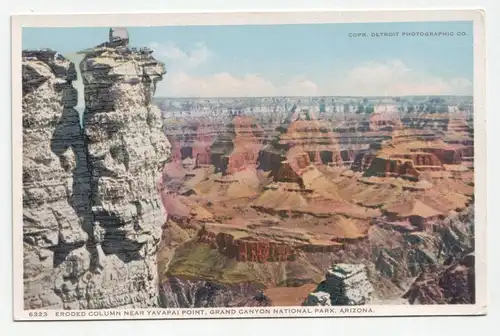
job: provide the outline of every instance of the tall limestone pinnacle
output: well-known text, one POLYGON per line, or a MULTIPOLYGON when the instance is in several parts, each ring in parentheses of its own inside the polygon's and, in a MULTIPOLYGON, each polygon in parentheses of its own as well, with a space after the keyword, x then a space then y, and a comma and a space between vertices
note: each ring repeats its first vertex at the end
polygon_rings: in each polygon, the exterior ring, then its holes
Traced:
POLYGON ((23 116, 24 264, 25 308, 85 309, 153 307, 158 305, 158 283, 156 256, 162 225, 167 217, 160 201, 161 168, 170 155, 170 144, 162 131, 161 112, 150 103, 157 83, 166 72, 164 65, 152 57, 150 50, 129 48, 127 31, 119 28, 119 36, 127 39, 111 38, 118 33, 110 32, 110 41, 85 51, 80 67, 85 91, 85 109, 82 128, 76 110, 76 92, 71 83, 76 77, 75 65, 53 51, 23 51, 23 116))

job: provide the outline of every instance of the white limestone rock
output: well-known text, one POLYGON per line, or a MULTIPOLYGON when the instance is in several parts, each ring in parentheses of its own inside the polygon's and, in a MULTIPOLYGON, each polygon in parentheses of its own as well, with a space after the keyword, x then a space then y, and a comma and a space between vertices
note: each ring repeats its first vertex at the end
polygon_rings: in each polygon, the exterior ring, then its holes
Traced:
POLYGON ((23 179, 24 280, 26 309, 69 309, 132 308, 158 306, 158 284, 156 264, 156 254, 160 238, 160 230, 165 218, 158 190, 161 175, 159 170, 170 155, 170 145, 163 133, 160 112, 150 104, 156 83, 165 73, 164 65, 154 60, 148 53, 138 52, 120 46, 116 48, 100 47, 87 51, 81 65, 85 90, 84 131, 76 110, 77 94, 71 83, 76 77, 75 65, 53 51, 24 51, 23 56, 23 179))
POLYGON ((362 305, 367 303, 371 300, 374 289, 368 279, 366 266, 361 264, 336 264, 326 272, 326 278, 317 288, 315 292, 311 293, 305 301, 303 305, 309 306, 328 305, 362 305))
POLYGON ((330 293, 331 293, 332 303, 335 304, 341 304, 356 305, 365 304, 371 297, 374 290, 370 282, 369 282, 365 265, 359 264, 337 264, 327 271, 326 278, 326 283, 330 293))
POLYGON ((304 303, 304 306, 331 306, 331 299, 330 294, 325 292, 320 291, 318 292, 314 292, 309 294, 304 303))
POLYGON ((23 51, 23 203, 24 302, 26 309, 47 308, 62 308, 62 297, 54 290, 56 282, 63 282, 62 263, 75 251, 85 245, 89 238, 85 225, 89 214, 89 173, 86 168, 83 137, 80 126, 78 113, 73 107, 77 104, 76 91, 70 83, 76 78, 75 65, 51 50, 23 51))
POLYGON ((162 130, 162 125, 157 108, 151 105, 151 98, 154 93, 155 84, 165 73, 164 65, 151 57, 126 48, 98 47, 87 52, 80 66, 85 87, 86 110, 84 116, 85 133, 88 140, 88 164, 92 171, 91 184, 92 213, 95 221, 99 265, 101 270, 100 276, 92 278, 91 287, 87 292, 86 308, 133 307, 149 307, 158 305, 158 284, 156 254, 161 234, 161 227, 166 217, 161 203, 158 189, 161 175, 159 170, 170 155, 170 145, 162 130), (152 65, 157 70, 153 74, 150 69, 152 65))

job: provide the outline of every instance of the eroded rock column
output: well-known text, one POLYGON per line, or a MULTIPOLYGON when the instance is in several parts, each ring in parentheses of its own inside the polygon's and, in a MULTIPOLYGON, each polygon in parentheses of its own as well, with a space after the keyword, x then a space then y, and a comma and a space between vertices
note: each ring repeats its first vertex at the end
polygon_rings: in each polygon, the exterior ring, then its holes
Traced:
POLYGON ((165 73, 164 65, 154 60, 149 50, 133 50, 116 41, 111 41, 87 52, 81 65, 85 90, 85 105, 84 124, 82 128, 78 113, 74 108, 77 104, 77 93, 71 83, 78 77, 74 64, 51 50, 23 51, 23 211, 24 271, 24 303, 26 309, 72 309, 139 308, 158 306, 158 281, 156 255, 159 243, 161 227, 167 217, 160 201, 161 171, 170 153, 170 144, 163 133, 160 111, 151 105, 156 83, 165 73))
POLYGON ((89 172, 87 168, 83 137, 78 113, 74 108, 77 103, 77 93, 71 83, 77 76, 74 64, 50 49, 49 50, 23 51, 22 70, 23 97, 22 101, 23 117, 23 238, 24 268, 24 304, 26 309, 55 308, 79 308, 79 301, 85 300, 85 285, 81 278, 89 272, 91 260, 87 245, 89 240, 89 172))
POLYGON ((91 202, 94 228, 93 235, 96 245, 98 267, 102 275, 91 290, 93 299, 87 308, 128 307, 150 307, 158 305, 158 279, 156 255, 161 235, 161 227, 166 219, 159 193, 161 170, 170 154, 170 145, 162 130, 161 111, 150 103, 157 83, 166 72, 163 64, 155 60, 148 50, 129 49, 126 45, 113 45, 106 43, 87 52, 80 65, 85 89, 85 102, 84 127, 87 143, 88 165, 91 172, 91 202))

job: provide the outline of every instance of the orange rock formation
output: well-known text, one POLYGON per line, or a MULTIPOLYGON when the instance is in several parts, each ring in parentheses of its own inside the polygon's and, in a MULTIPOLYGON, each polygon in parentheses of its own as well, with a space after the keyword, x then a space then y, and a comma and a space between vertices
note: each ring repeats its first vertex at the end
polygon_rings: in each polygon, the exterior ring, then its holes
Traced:
MULTIPOLYGON (((398 117, 389 113, 376 113, 367 120, 364 135, 378 139, 369 148, 358 152, 359 148, 341 151, 339 141, 343 135, 334 134, 327 123, 310 117, 293 121, 286 130, 272 139, 272 148, 263 148, 264 132, 251 117, 235 116, 213 144, 210 152, 212 171, 203 176, 184 181, 192 193, 177 197, 169 195, 164 199, 171 218, 179 223, 196 222, 202 228, 195 237, 198 242, 207 244, 225 256, 241 262, 262 262, 291 261, 305 253, 323 253, 332 252, 366 239, 370 226, 375 224, 385 227, 405 227, 408 231, 431 230, 441 217, 464 208, 471 202, 474 187, 463 177, 470 170, 462 166, 464 154, 463 143, 452 144, 428 135, 428 130, 404 129, 398 117), (344 166, 346 162, 353 161, 351 169, 344 166)), ((178 175, 188 175, 179 168, 178 175)), ((463 133, 466 128, 457 127, 463 133)))
POLYGON ((209 244, 221 253, 230 258, 234 258, 238 261, 243 262, 275 262, 293 260, 296 252, 292 247, 286 244, 277 242, 267 239, 257 239, 248 237, 240 239, 236 239, 230 234, 222 232, 217 233, 210 231, 203 227, 198 233, 198 241, 209 244))
POLYGON ((370 129, 375 131, 380 130, 391 130, 400 129, 403 127, 396 107, 392 106, 376 106, 374 112, 370 117, 369 124, 370 122, 370 129))
POLYGON ((213 139, 213 130, 208 126, 200 122, 191 121, 186 125, 184 125, 174 133, 170 133, 167 135, 172 146, 172 152, 171 159, 174 161, 181 161, 187 158, 191 158, 195 160, 195 166, 205 166, 210 164, 210 156, 211 158, 210 150, 213 139))
MULTIPOLYGON (((286 133, 281 136, 279 143, 295 153, 302 151, 308 155, 311 161, 316 164, 328 164, 336 166, 343 165, 340 148, 330 126, 323 122, 318 120, 296 120, 291 124, 286 133)), ((289 157, 294 155, 286 155, 289 157)))
POLYGON ((232 174, 244 170, 248 167, 256 167, 260 150, 262 147, 264 132, 253 118, 244 116, 236 116, 222 133, 214 145, 212 152, 212 159, 219 170, 225 174, 232 174))

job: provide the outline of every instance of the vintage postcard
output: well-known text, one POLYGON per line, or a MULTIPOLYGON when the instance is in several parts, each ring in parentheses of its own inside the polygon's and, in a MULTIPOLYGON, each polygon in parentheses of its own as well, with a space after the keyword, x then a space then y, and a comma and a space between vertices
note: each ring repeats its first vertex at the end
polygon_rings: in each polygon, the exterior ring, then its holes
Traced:
POLYGON ((178 14, 25 15, 12 17, 13 159, 14 320, 33 320, 392 316, 409 315, 478 315, 487 313, 486 277, 485 72, 484 13, 480 10, 293 12, 178 14))

